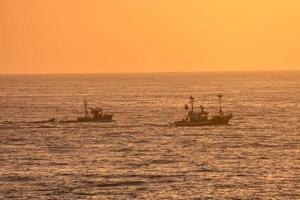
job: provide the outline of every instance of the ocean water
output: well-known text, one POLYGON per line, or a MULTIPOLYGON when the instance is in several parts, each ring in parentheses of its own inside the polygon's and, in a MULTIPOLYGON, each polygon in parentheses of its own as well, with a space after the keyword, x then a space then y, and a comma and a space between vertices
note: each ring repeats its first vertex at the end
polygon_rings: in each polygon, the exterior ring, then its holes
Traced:
POLYGON ((300 72, 263 72, 231 73, 190 73, 78 75, 0 75, 0 199, 294 199, 300 199, 300 72), (217 111, 217 94, 224 93, 223 106, 225 111, 233 112, 234 117, 228 126, 204 127, 172 127, 169 123, 183 118, 185 114, 183 106, 191 94, 213 114, 217 111), (102 106, 105 112, 114 113, 115 122, 106 124, 92 123, 51 123, 33 124, 28 122, 48 119, 54 117, 59 120, 74 119, 83 114, 82 98, 87 99, 91 106, 102 106))

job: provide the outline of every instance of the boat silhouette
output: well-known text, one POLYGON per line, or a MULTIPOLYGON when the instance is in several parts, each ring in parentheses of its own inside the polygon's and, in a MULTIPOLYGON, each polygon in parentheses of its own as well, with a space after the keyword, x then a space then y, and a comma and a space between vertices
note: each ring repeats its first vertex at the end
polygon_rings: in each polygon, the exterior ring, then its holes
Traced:
POLYGON ((175 121, 172 125, 179 126, 202 126, 221 125, 225 125, 229 123, 230 119, 234 118, 232 113, 226 114, 225 115, 222 109, 222 102, 221 102, 223 95, 218 95, 219 105, 219 113, 220 114, 209 117, 209 112, 205 111, 205 109, 201 104, 200 107, 200 111, 195 111, 194 107, 195 99, 193 96, 190 96, 189 101, 185 106, 185 110, 188 112, 187 116, 183 119, 179 121, 175 121))
POLYGON ((103 109, 99 107, 91 108, 93 107, 88 107, 87 101, 85 100, 83 100, 84 107, 84 111, 85 115, 83 117, 79 117, 77 118, 77 122, 113 122, 112 118, 113 116, 113 114, 107 114, 103 113, 103 109))

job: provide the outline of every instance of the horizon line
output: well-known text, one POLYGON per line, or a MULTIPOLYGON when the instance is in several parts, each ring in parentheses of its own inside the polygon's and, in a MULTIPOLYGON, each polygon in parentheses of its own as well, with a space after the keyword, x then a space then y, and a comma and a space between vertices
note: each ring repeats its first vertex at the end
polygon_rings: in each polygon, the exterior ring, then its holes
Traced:
POLYGON ((86 74, 159 74, 178 73, 221 73, 240 72, 246 72, 244 73, 251 72, 296 72, 300 72, 300 69, 278 69, 272 70, 264 69, 262 70, 212 70, 192 71, 156 71, 150 72, 152 71, 140 72, 139 71, 133 72, 33 72, 9 73, 0 73, 0 75, 67 75, 86 74))

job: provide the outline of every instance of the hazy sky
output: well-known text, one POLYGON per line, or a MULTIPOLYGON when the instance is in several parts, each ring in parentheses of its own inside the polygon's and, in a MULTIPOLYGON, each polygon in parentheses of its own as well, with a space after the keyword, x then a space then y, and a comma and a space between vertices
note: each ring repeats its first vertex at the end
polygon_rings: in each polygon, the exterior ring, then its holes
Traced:
POLYGON ((185 71, 230 70, 257 70, 300 69, 300 0, 294 0, 0 0, 0 73, 31 73, 118 72, 185 71))

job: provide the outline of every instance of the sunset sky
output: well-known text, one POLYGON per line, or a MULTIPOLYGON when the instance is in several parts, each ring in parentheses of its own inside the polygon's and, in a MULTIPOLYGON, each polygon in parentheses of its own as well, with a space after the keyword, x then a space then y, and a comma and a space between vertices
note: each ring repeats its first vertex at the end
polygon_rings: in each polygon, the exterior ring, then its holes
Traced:
POLYGON ((155 72, 237 70, 273 70, 300 69, 300 0, 294 0, 0 0, 0 73, 80 73, 125 72, 155 72))

